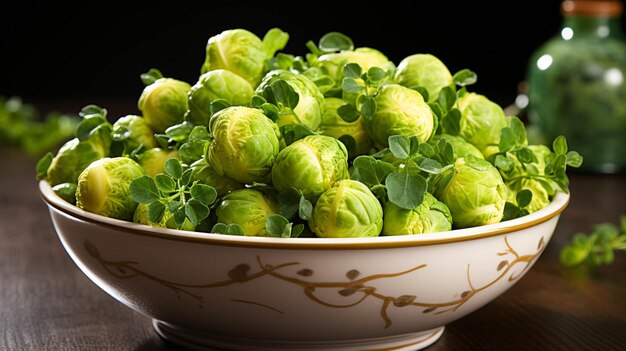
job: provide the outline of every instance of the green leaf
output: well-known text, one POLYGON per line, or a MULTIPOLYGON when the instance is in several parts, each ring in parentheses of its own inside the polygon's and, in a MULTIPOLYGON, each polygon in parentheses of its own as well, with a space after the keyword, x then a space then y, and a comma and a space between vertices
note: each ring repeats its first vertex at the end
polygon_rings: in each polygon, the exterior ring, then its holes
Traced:
POLYGON ((370 120, 372 119, 376 111, 377 106, 374 97, 370 96, 362 96, 362 98, 360 98, 361 102, 360 109, 361 114, 365 119, 370 120))
POLYGON ((444 132, 448 134, 456 136, 460 134, 460 129, 461 113, 459 109, 453 108, 447 113, 442 117, 441 122, 442 127, 444 132))
POLYGON ((420 143, 419 146, 418 152, 424 156, 430 158, 432 158, 436 153, 436 152, 435 148, 431 145, 427 143, 420 143))
MULTIPOLYGON (((428 91, 425 87, 421 86, 414 86, 409 89, 411 89, 417 91, 423 97, 424 101, 428 101, 429 97, 429 95, 428 91)), ((441 113, 437 116, 441 117, 440 116, 442 111, 440 105, 436 103, 431 103, 435 105, 436 105, 439 113, 441 113)), ((431 111, 433 109, 432 105, 431 107, 431 111)))
POLYGON ((268 103, 263 103, 260 107, 260 108, 266 116, 275 121, 278 118, 279 114, 279 109, 274 104, 268 103))
POLYGON ((36 179, 39 180, 46 179, 48 170, 54 158, 54 155, 50 152, 48 152, 37 162, 36 167, 36 179))
POLYGON ((160 173, 155 176, 155 182, 158 189, 163 193, 168 194, 175 191, 176 189, 176 182, 170 176, 166 174, 160 173))
POLYGON ((471 154, 468 154, 464 156, 465 163, 470 167, 476 170, 481 171, 487 171, 490 167, 491 165, 486 161, 475 156, 471 154))
POLYGON ((357 79, 361 76, 362 72, 362 70, 360 66, 356 63, 348 63, 343 66, 343 72, 345 77, 354 78, 352 79, 357 79))
POLYGON ((282 236, 283 232, 285 228, 289 223, 288 219, 278 214, 273 214, 266 217, 266 231, 274 236, 282 236))
POLYGON ((299 216, 302 220, 308 220, 311 218, 313 210, 313 206, 311 202, 303 196, 300 197, 300 198, 298 210, 299 216))
POLYGON ((217 198, 217 191, 213 187, 203 184, 197 183, 192 186, 190 190, 190 194, 192 198, 208 206, 214 203, 217 198))
POLYGON ((329 76, 327 75, 324 75, 311 79, 323 94, 330 90, 334 87, 336 81, 329 76))
POLYGON ((290 84, 284 80, 280 79, 270 84, 269 88, 273 96, 276 103, 279 103, 286 107, 291 109, 295 109, 299 101, 299 96, 297 92, 292 88, 290 84))
POLYGON ((185 214, 186 216, 192 224, 197 225, 209 215, 210 211, 207 206, 196 199, 190 199, 185 205, 185 214))
POLYGON ((260 106, 267 102, 267 100, 262 96, 257 94, 256 94, 252 96, 251 101, 251 107, 258 108, 262 107, 260 106))
POLYGON ((159 223, 161 220, 165 212, 165 206, 159 201, 153 201, 148 205, 147 210, 147 216, 148 220, 155 223, 159 223))
POLYGON ((341 105, 337 110, 337 114, 345 121, 349 123, 355 122, 360 117, 359 113, 353 105, 345 103, 346 104, 341 105))
POLYGON ((289 39, 289 34, 283 31, 278 28, 271 28, 265 35, 262 40, 264 48, 266 54, 266 58, 270 58, 274 56, 277 51, 282 50, 286 46, 289 39))
POLYGON ((172 200, 167 204, 168 210, 172 213, 174 213, 180 209, 183 205, 178 201, 172 200))
POLYGON ((443 88, 442 88, 438 96, 437 100, 441 106, 444 110, 445 111, 449 111, 455 103, 456 101, 456 94, 455 89, 451 86, 447 86, 443 88))
POLYGON ((360 181, 369 187, 382 184, 386 177, 395 170, 394 166, 386 162, 378 160, 370 156, 358 156, 353 162, 354 172, 353 179, 360 181))
POLYGON ((523 212, 520 209, 520 208, 510 202, 506 202, 504 208, 502 221, 505 221, 517 218, 523 216, 523 212))
POLYGON ((211 101, 209 108, 210 114, 212 115, 226 108, 231 106, 229 102, 227 100, 223 99, 216 99, 211 101))
POLYGON ((354 50, 354 45, 351 39, 347 36, 341 33, 337 32, 329 32, 322 37, 319 42, 318 46, 321 51, 326 52, 333 52, 347 50, 354 50))
POLYGON ((181 179, 183 171, 182 166, 179 160, 175 158, 170 158, 165 162, 164 167, 165 172, 173 178, 177 180, 181 179))
POLYGON ((279 214, 289 219, 293 217, 299 210, 300 199, 302 196, 301 192, 294 188, 290 188, 281 192, 278 197, 278 214, 279 214))
POLYGON ((280 127, 281 133, 286 144, 289 145, 298 140, 302 139, 307 136, 317 134, 305 125, 291 123, 293 124, 288 124, 280 127))
POLYGON ((355 154, 357 151, 357 145, 356 141, 353 136, 347 135, 343 135, 338 138, 339 141, 343 143, 346 148, 347 152, 348 150, 349 155, 355 154))
POLYGON ((227 230, 227 225, 223 223, 216 223, 212 228, 210 232, 212 233, 225 234, 226 234, 227 230))
POLYGON ((140 177, 135 179, 131 183, 129 188, 129 192, 134 201, 141 203, 148 204, 159 199, 161 196, 155 182, 149 175, 144 175, 140 177))
POLYGON ((73 183, 62 183, 55 185, 52 189, 57 195, 67 202, 76 205, 76 194, 77 184, 73 183))
POLYGON ((205 146, 207 145, 208 141, 206 142, 189 142, 185 143, 180 146, 178 151, 178 155, 182 162, 186 164, 190 164, 204 157, 205 146))
POLYGON ((438 174, 442 172, 443 168, 441 164, 436 160, 428 158, 419 158, 416 162, 417 165, 419 169, 427 173, 432 174, 438 174))
POLYGON ((180 226, 184 223, 186 216, 186 210, 185 206, 181 206, 173 213, 173 217, 175 222, 178 226, 180 226))
POLYGON ((232 235, 236 235, 241 236, 245 235, 245 232, 242 226, 236 223, 231 223, 226 226, 225 234, 232 235))
POLYGON ((187 140, 188 137, 194 128, 193 124, 187 121, 182 122, 182 123, 171 126, 165 130, 165 134, 171 139, 175 141, 180 142, 187 140))
POLYGON ((462 69, 454 74, 453 76, 453 80, 456 85, 464 87, 464 86, 471 85, 477 82, 477 77, 476 73, 468 69, 462 69))
POLYGON ((537 162, 537 159, 533 152, 527 147, 520 147, 515 153, 520 162, 524 163, 528 163, 537 162))
POLYGON ((581 166, 583 162, 583 158, 578 152, 574 151, 568 151, 566 155, 566 164, 571 167, 577 168, 581 166))
POLYGON ((108 123, 104 116, 98 115, 93 115, 84 119, 79 124, 77 128, 76 133, 77 138, 81 141, 87 140, 92 133, 96 128, 102 124, 108 123))
POLYGON ((158 69, 152 68, 147 72, 141 74, 140 77, 141 80, 145 86, 148 86, 154 83, 155 81, 164 77, 158 69))
POLYGON ((499 151, 502 152, 506 152, 512 150, 515 146, 515 135, 514 137, 513 132, 510 128, 506 127, 508 128, 502 128, 500 132, 499 151))
POLYGON ((408 137, 403 135, 392 135, 388 137, 389 150, 392 152, 393 156, 399 159, 407 159, 411 154, 411 148, 410 141, 408 137))
POLYGON ((512 170, 514 166, 514 162, 512 160, 505 156, 501 155, 496 155, 495 159, 494 164, 497 168, 505 172, 508 172, 512 170))
POLYGON ((513 116, 509 118, 508 127, 512 134, 515 146, 522 146, 528 143, 525 125, 523 123, 517 116, 513 116))
POLYGON ((519 208, 525 208, 531 203, 533 194, 530 190, 526 189, 521 189, 516 195, 516 201, 519 208))
POLYGON ((84 118, 86 119, 95 116, 99 116, 105 118, 106 118, 107 114, 107 110, 97 105, 91 104, 83 107, 79 113, 79 116, 84 118))
POLYGON ((211 140, 210 134, 208 132, 207 128, 204 126, 195 126, 190 133, 188 138, 189 142, 194 142, 203 143, 211 140))
POLYGON ((365 89, 365 87, 359 84, 355 79, 348 77, 344 77, 342 81, 342 89, 344 93, 353 94, 357 94, 363 92, 365 89))
POLYGON ((367 72, 368 83, 374 83, 382 81, 386 76, 387 72, 383 69, 379 67, 373 67, 369 68, 367 72))
POLYGON ((444 117, 444 112, 441 106, 436 102, 429 102, 427 103, 433 113, 438 119, 442 119, 443 115, 444 117))
POLYGON ((558 155, 564 155, 567 153, 568 149, 566 139, 564 136, 560 135, 553 141, 553 148, 554 152, 558 155))
POLYGON ((292 238, 296 238, 300 236, 304 230, 305 227, 304 224, 298 224, 294 226, 293 227, 291 231, 291 236, 292 238))
POLYGON ((187 168, 183 173, 180 180, 180 184, 183 185, 189 185, 192 179, 191 178, 192 170, 191 168, 187 168))
POLYGON ((407 168, 406 168, 398 172, 390 173, 385 182, 388 192, 389 201, 404 209, 414 209, 422 203, 427 187, 426 179, 418 174, 411 174, 407 168))
POLYGON ((566 246, 560 253, 560 261, 564 266, 568 267, 572 267, 577 265, 583 262, 588 258, 589 252, 583 248, 574 246, 566 246))

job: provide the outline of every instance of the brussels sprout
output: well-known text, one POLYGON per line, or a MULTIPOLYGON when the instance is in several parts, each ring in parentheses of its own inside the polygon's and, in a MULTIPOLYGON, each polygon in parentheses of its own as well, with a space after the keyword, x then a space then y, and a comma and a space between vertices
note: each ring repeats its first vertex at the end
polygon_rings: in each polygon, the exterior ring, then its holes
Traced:
POLYGON ((174 219, 174 216, 166 206, 163 216, 159 222, 153 222, 148 219, 148 204, 138 204, 133 216, 133 222, 148 225, 154 227, 174 229, 178 229, 190 231, 193 231, 197 228, 186 218, 181 226, 178 225, 174 219))
POLYGON ((239 224, 243 229, 246 236, 270 236, 266 229, 266 218, 271 215, 277 213, 277 207, 276 200, 269 196, 257 190, 251 189, 240 189, 227 194, 221 201, 216 210, 218 222, 226 224, 239 224))
POLYGON ((70 203, 75 205, 76 201, 76 193, 77 185, 74 183, 62 183, 52 187, 52 190, 60 197, 64 200, 70 203))
POLYGON ((152 131, 143 117, 134 115, 128 115, 118 119, 113 125, 113 135, 123 140, 125 140, 130 150, 136 150, 141 144, 147 149, 153 148, 157 146, 153 131, 152 131))
POLYGON ((111 142, 111 134, 104 130, 100 130, 86 140, 80 141, 76 138, 69 141, 62 146, 54 158, 47 172, 47 179, 50 185, 53 186, 63 183, 76 183, 81 172, 93 162, 108 155, 111 142))
POLYGON ((407 136, 416 135, 421 142, 425 142, 430 138, 434 131, 434 119, 433 114, 429 107, 422 97, 418 92, 396 84, 392 84, 381 87, 375 99, 377 108, 375 113, 371 120, 364 119, 368 133, 378 147, 384 147, 388 146, 388 138, 392 135, 405 135, 407 136))
POLYGON ((484 96, 474 93, 467 93, 460 97, 457 102, 461 113, 460 128, 460 136, 478 148, 484 156, 486 158, 498 152, 501 129, 507 127, 507 121, 504 112, 501 107, 484 96))
POLYGON ((321 195, 314 208, 309 224, 312 231, 319 237, 371 237, 380 235, 383 224, 383 210, 378 200, 364 184, 358 181, 348 179, 338 181, 328 190, 321 195))
POLYGON ((236 74, 226 70, 220 69, 216 69, 203 74, 192 88, 189 94, 189 109, 186 119, 196 125, 202 125, 207 126, 211 115, 210 106, 211 101, 218 99, 224 99, 231 105, 245 105, 249 103, 254 92, 254 90, 250 83, 236 74))
POLYGON ((422 204, 411 210, 401 208, 391 202, 387 202, 384 207, 383 226, 382 235, 396 235, 417 234, 446 231, 451 230, 452 226, 452 218, 448 207, 443 203, 439 201, 431 194, 426 191, 422 204))
POLYGON ((373 142, 367 133, 362 116, 353 122, 347 122, 337 114, 337 109, 345 103, 342 99, 329 97, 325 99, 321 124, 318 129, 321 134, 333 137, 340 140, 347 137, 351 138, 355 142, 352 148, 347 146, 350 159, 360 155, 367 154, 373 147, 373 142))
POLYGON ((264 65, 267 54, 263 42, 255 34, 243 29, 228 30, 209 38, 206 49, 206 58, 201 70, 201 74, 218 69, 224 69, 232 72, 247 80, 253 86, 257 86, 263 74, 264 65))
POLYGON ((450 143, 453 148, 454 154, 454 158, 464 157, 465 155, 470 154, 479 158, 484 159, 483 154, 473 145, 468 142, 464 139, 460 137, 447 134, 441 134, 437 135, 434 135, 429 142, 430 144, 435 145, 439 140, 443 139, 450 143))
POLYGON ((299 189, 308 200, 315 202, 319 196, 331 187, 336 181, 349 178, 347 159, 348 155, 344 145, 336 139, 328 136, 318 135, 311 135, 297 141, 288 146, 279 153, 272 169, 272 183, 277 190, 282 192, 292 188, 299 189))
POLYGON ((434 101, 438 98, 439 93, 442 88, 453 84, 453 78, 447 67, 436 57, 430 54, 416 54, 404 58, 400 63, 395 73, 394 80, 396 83, 409 88, 419 86, 424 88, 428 91, 429 101, 434 101))
POLYGON ((261 83, 256 90, 257 94, 262 94, 270 85, 278 80, 284 80, 290 85, 299 96, 298 105, 293 109, 298 118, 287 109, 284 109, 280 114, 276 122, 279 127, 285 125, 293 123, 299 123, 304 125, 315 131, 320 124, 323 110, 324 97, 317 86, 308 78, 304 75, 297 74, 284 70, 274 70, 266 74, 261 83))
POLYGON ((387 70, 395 68, 393 64, 383 53, 375 49, 369 48, 358 48, 353 51, 342 51, 338 53, 331 53, 323 55, 319 57, 316 65, 321 68, 327 71, 329 76, 335 81, 335 86, 326 96, 333 96, 340 92, 343 76, 343 67, 348 63, 355 63, 359 65, 364 72, 373 67, 378 67, 387 70))
POLYGON ((87 211, 109 217, 125 220, 132 220, 137 204, 130 195, 129 190, 132 180, 144 174, 143 169, 136 162, 129 158, 125 157, 118 157, 114 158, 103 158, 92 163, 79 175, 76 195, 76 206, 87 211))
POLYGON ((178 157, 178 151, 174 150, 170 151, 164 150, 160 148, 153 148, 141 153, 138 157, 138 161, 141 166, 144 170, 146 174, 152 177, 159 173, 163 173, 165 161, 169 159, 178 157))
POLYGON ((507 196, 507 188, 498 170, 488 162, 468 154, 464 157, 457 159, 454 164, 454 168, 435 177, 429 185, 429 189, 435 197, 448 206, 453 218, 453 225, 457 228, 462 228, 497 223, 502 219, 507 196))
POLYGON ((153 83, 145 87, 138 101, 138 108, 142 111, 145 121, 155 133, 163 133, 168 127, 182 122, 184 116, 188 108, 188 94, 191 88, 188 83, 170 78, 160 78, 153 83))
POLYGON ((205 159, 200 159, 191 165, 192 172, 191 176, 193 181, 199 181, 200 183, 208 185, 212 187, 216 190, 218 195, 222 195, 229 192, 242 188, 244 185, 224 175, 220 176, 215 171, 207 162, 205 159))
POLYGON ((206 158, 218 175, 226 175, 241 183, 264 182, 269 181, 271 169, 278 154, 280 133, 277 126, 259 110, 246 107, 229 107, 218 112, 211 117, 210 124, 210 130, 214 139, 210 144, 207 150, 206 158))

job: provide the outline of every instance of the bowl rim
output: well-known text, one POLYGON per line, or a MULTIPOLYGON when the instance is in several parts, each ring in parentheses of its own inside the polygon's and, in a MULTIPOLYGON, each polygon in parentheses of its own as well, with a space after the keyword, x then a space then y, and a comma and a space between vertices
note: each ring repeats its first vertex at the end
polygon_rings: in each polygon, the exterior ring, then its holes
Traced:
POLYGON ((373 249, 424 246, 460 242, 502 235, 531 227, 547 221, 559 215, 569 204, 570 194, 558 191, 549 205, 543 209, 522 217, 493 224, 433 233, 410 235, 384 236, 360 238, 285 238, 250 236, 237 236, 222 234, 188 231, 164 228, 159 228, 104 216, 85 211, 65 201, 57 195, 47 181, 41 180, 38 185, 41 198, 50 208, 60 212, 64 215, 91 224, 109 228, 135 235, 146 236, 168 240, 192 242, 212 245, 233 246, 256 248, 289 249, 325 249, 329 250, 362 249, 373 249))

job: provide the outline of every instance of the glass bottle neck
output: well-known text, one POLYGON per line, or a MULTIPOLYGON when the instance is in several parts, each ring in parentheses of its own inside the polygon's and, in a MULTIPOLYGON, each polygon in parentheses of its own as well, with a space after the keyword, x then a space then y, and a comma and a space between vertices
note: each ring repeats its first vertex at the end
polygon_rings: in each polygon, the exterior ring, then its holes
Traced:
POLYGON ((610 37, 615 38, 621 38, 623 34, 619 17, 605 17, 583 16, 569 16, 564 18, 561 35, 565 40, 581 37, 594 37, 601 39, 610 37))

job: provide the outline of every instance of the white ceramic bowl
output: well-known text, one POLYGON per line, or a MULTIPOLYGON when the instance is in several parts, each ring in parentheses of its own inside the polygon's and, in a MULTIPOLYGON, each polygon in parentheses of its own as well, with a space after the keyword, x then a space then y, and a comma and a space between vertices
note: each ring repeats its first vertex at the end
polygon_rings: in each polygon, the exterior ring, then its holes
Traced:
POLYGON ((123 304, 153 319, 155 330, 163 337, 178 344, 197 349, 205 347, 248 350, 414 350, 429 346, 441 336, 445 325, 474 311, 492 300, 511 287, 532 267, 552 236, 560 214, 567 207, 569 195, 559 193, 548 207, 522 218, 486 226, 421 235, 346 239, 245 237, 161 229, 109 218, 83 211, 58 197, 46 182, 41 181, 40 190, 62 244, 76 264, 94 283, 123 304))

